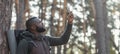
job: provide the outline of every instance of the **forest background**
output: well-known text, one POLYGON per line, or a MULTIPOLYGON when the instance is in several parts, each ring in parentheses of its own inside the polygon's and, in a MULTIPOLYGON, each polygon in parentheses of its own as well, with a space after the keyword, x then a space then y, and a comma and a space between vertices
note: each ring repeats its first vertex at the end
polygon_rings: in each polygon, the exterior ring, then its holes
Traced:
POLYGON ((43 23, 44 23, 47 30, 44 34, 53 36, 54 37, 60 37, 60 34, 62 34, 64 30, 66 25, 67 15, 69 11, 72 11, 74 15, 74 19, 72 31, 69 42, 67 44, 60 46, 51 47, 51 54, 120 54, 120 0, 0 0, 0 54, 9 54, 9 50, 7 40, 5 31, 17 29, 25 29, 25 21, 29 18, 34 16, 39 18, 42 19, 43 23))

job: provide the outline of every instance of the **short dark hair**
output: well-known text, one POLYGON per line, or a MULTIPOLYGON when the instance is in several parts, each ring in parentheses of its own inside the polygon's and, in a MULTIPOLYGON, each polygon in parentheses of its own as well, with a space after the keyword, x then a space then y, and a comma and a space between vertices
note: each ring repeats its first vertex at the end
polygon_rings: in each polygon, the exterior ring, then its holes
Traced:
POLYGON ((36 17, 33 17, 29 18, 26 22, 26 29, 29 30, 30 30, 30 28, 35 21, 33 20, 38 18, 36 17))

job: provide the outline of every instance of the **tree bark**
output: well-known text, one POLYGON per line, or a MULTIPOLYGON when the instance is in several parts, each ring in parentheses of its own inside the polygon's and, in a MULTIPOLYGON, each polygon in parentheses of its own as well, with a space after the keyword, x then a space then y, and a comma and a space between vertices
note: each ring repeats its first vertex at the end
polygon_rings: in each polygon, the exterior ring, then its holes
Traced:
POLYGON ((26 16, 25 16, 27 12, 28 14, 28 18, 30 14, 29 9, 29 1, 27 0, 15 0, 16 15, 17 16, 16 25, 16 29, 25 29, 25 25, 23 24, 25 24, 26 16))
POLYGON ((109 51, 110 53, 109 48, 110 48, 109 45, 110 45, 109 40, 109 32, 107 26, 107 16, 106 5, 106 1, 104 0, 94 0, 95 9, 97 10, 95 10, 96 14, 96 30, 97 34, 96 39, 97 44, 98 52, 97 54, 110 54, 109 51))
MULTIPOLYGON (((54 17, 55 13, 56 1, 58 0, 53 0, 52 8, 51 11, 51 15, 52 13, 50 20, 50 34, 51 36, 55 36, 55 32, 53 22, 54 24, 54 17)), ((55 54, 55 47, 52 47, 51 52, 51 54, 55 54)))
MULTIPOLYGON (((42 19, 41 20, 45 19, 46 14, 46 10, 47 0, 41 0, 41 10, 42 8, 41 12, 41 16, 38 16, 42 19)), ((39 15, 40 15, 40 14, 39 13, 39 15)))
POLYGON ((0 54, 9 54, 9 51, 6 37, 6 31, 10 29, 11 20, 12 12, 12 0, 0 0, 0 54))

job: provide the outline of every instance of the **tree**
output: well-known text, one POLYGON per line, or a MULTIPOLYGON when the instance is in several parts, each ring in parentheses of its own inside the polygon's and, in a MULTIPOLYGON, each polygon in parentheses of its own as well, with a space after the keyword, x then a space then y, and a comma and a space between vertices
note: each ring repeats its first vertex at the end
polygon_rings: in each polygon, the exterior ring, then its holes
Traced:
MULTIPOLYGON (((55 10, 56 4, 56 0, 53 0, 52 8, 51 11, 50 24, 50 30, 51 28, 50 33, 51 36, 55 36, 54 32, 55 34, 54 23, 53 25, 54 21, 55 10)), ((55 47, 52 47, 51 54, 55 54, 55 47)))
MULTIPOLYGON (((45 14, 46 13, 46 5, 47 5, 47 0, 41 0, 41 5, 39 4, 39 6, 41 6, 41 16, 40 16, 40 13, 39 13, 39 16, 42 20, 45 19, 46 14, 45 14)), ((39 12, 40 12, 40 11, 39 12)))
POLYGON ((28 18, 30 14, 29 7, 29 1, 27 0, 15 0, 15 4, 16 14, 17 18, 16 16, 17 19, 16 22, 16 29, 24 29, 25 27, 24 22, 25 24, 26 16, 26 12, 28 14, 28 18))
POLYGON ((106 1, 104 0, 94 0, 95 9, 96 17, 96 34, 97 32, 96 39, 98 51, 98 54, 110 54, 109 51, 110 53, 109 48, 110 48, 109 45, 110 45, 109 40, 110 42, 109 36, 109 32, 107 26, 108 21, 107 20, 107 13, 106 9, 107 11, 106 6, 106 1))
POLYGON ((0 0, 0 26, 1 24, 0 29, 0 54, 9 54, 8 50, 9 52, 8 47, 8 46, 6 38, 6 31, 10 29, 11 18, 12 14, 12 0, 0 0))

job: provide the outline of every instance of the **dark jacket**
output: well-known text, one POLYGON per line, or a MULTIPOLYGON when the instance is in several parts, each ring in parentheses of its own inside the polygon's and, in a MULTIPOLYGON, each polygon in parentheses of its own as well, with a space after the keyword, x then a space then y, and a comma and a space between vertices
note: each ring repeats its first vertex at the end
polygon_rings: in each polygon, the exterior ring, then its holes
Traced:
MULTIPOLYGON (((64 32, 61 36, 60 38, 52 37, 51 36, 43 36, 43 35, 41 35, 38 37, 38 40, 36 40, 36 38, 34 38, 34 36, 32 36, 32 34, 31 35, 25 35, 25 37, 27 37, 27 39, 24 39, 20 41, 19 45, 18 45, 16 54, 32 54, 31 52, 34 51, 34 52, 37 51, 38 52, 39 51, 39 53, 36 53, 36 54, 49 54, 49 46, 58 46, 58 45, 66 44, 68 41, 69 40, 70 34, 72 29, 72 24, 67 24, 66 30, 64 32), (33 49, 38 49, 38 50, 33 50, 33 49), (37 45, 37 44, 39 44, 37 45), (40 45, 40 46, 39 46, 40 45), (41 46, 42 46, 42 47, 41 46)), ((35 54, 35 53, 34 54, 35 54)))

